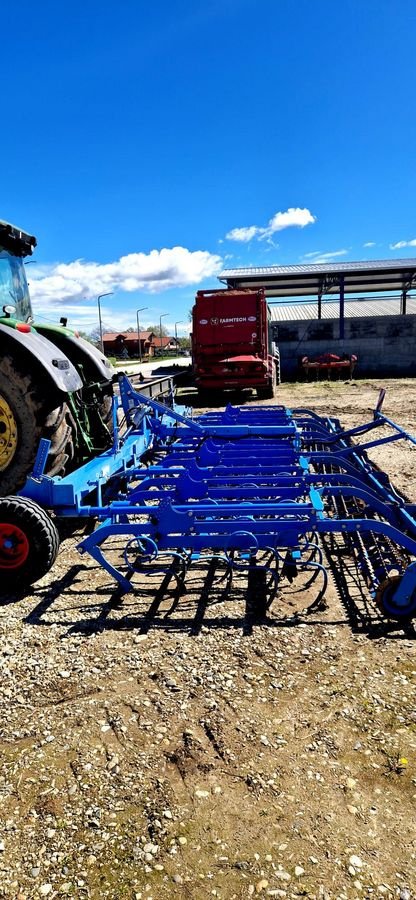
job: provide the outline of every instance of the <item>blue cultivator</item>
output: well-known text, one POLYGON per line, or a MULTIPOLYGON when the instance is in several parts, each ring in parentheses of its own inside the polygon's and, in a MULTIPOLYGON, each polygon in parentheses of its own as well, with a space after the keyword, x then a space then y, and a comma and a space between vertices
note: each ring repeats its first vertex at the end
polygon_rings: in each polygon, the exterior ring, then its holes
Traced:
POLYGON ((282 576, 291 581, 301 574, 304 588, 316 579, 320 589, 316 602, 320 602, 328 581, 321 536, 334 535, 355 559, 373 597, 387 616, 406 620, 416 613, 416 562, 416 508, 395 490, 386 475, 370 462, 366 450, 381 444, 403 439, 416 443, 415 439, 381 413, 381 401, 370 422, 345 432, 337 420, 319 416, 308 410, 269 406, 237 408, 228 405, 224 412, 212 411, 193 419, 137 393, 124 375, 120 379, 120 398, 114 402, 115 439, 113 448, 62 479, 43 476, 49 442, 42 440, 34 472, 21 495, 58 516, 95 517, 98 526, 78 544, 79 553, 88 553, 113 576, 124 592, 132 590, 131 578, 134 573, 170 572, 180 586, 185 585, 187 572, 195 561, 215 559, 230 582, 235 571, 245 571, 259 583, 258 597, 265 596, 263 612, 278 590, 282 576), (114 562, 114 544, 124 544, 121 570, 114 562), (123 434, 117 424, 117 403, 124 412, 123 434), (374 438, 359 444, 353 441, 375 431, 374 438))

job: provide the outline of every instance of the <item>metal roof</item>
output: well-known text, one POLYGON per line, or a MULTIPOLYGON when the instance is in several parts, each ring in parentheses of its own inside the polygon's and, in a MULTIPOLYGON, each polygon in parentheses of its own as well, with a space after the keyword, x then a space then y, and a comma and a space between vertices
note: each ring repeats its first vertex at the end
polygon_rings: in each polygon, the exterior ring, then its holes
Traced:
POLYGON ((218 276, 220 281, 226 282, 229 288, 251 288, 260 287, 264 288, 266 295, 272 297, 297 296, 306 296, 339 292, 340 277, 344 276, 344 293, 366 293, 376 291, 398 291, 409 290, 416 285, 416 258, 393 260, 378 260, 324 264, 296 265, 226 269, 218 276))
MULTIPOLYGON (((351 318, 398 315, 401 311, 400 304, 400 297, 372 300, 349 300, 345 302, 344 317, 351 318)), ((306 320, 317 320, 317 303, 283 303, 270 304, 270 312, 272 321, 279 322, 306 320)), ((332 301, 322 301, 322 319, 339 319, 339 303, 332 301)), ((416 297, 407 297, 406 313, 416 315, 416 297)))

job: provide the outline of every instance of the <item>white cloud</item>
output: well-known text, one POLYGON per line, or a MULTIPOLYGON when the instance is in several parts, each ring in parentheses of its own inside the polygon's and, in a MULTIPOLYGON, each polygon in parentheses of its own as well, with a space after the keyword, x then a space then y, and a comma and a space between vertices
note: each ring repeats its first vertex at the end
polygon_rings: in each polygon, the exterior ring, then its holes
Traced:
POLYGON ((260 229, 256 226, 248 226, 246 227, 234 228, 225 235, 226 239, 234 241, 244 242, 248 242, 255 236, 259 233, 260 229))
POLYGON ((30 291, 36 305, 52 303, 68 307, 68 303, 79 303, 107 292, 124 292, 143 291, 149 293, 158 293, 173 288, 197 284, 220 271, 222 264, 222 257, 207 251, 190 251, 182 246, 153 250, 148 253, 133 253, 122 257, 117 261, 104 264, 79 260, 68 263, 59 263, 49 267, 34 267, 30 272, 30 291))
POLYGON ((339 250, 330 252, 324 252, 318 251, 310 252, 304 255, 303 259, 309 259, 313 263, 326 263, 345 255, 349 253, 348 249, 343 248, 339 250))
POLYGON ((390 244, 390 249, 401 249, 407 247, 416 247, 416 238, 406 241, 400 241, 394 244, 390 244))
POLYGON ((254 225, 242 227, 237 227, 230 230, 225 237, 229 240, 241 242, 248 242, 254 238, 258 240, 270 239, 277 232, 290 227, 304 227, 317 221, 316 218, 307 208, 290 208, 284 212, 277 212, 269 221, 267 226, 263 227, 254 225))
POLYGON ((369 242, 365 242, 362 247, 369 248, 376 246, 376 242, 370 241, 369 242))
POLYGON ((316 217, 312 215, 308 209, 304 208, 290 208, 286 211, 276 213, 269 222, 266 232, 273 234, 276 232, 292 226, 302 227, 302 228, 309 224, 316 222, 316 217))

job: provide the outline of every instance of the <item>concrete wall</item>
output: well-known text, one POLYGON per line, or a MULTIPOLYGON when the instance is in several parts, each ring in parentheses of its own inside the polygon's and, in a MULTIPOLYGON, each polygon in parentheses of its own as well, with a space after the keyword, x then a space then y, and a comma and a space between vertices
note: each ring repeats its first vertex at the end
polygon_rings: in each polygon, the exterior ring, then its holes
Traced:
POLYGON ((344 353, 357 355, 358 361, 355 372, 357 376, 416 376, 416 315, 396 315, 345 319, 345 336, 343 340, 339 340, 339 321, 330 319, 277 322, 273 323, 274 340, 278 343, 281 359, 282 379, 290 379, 298 377, 301 370, 299 364, 302 356, 314 357, 323 353, 330 352, 340 355, 344 353))

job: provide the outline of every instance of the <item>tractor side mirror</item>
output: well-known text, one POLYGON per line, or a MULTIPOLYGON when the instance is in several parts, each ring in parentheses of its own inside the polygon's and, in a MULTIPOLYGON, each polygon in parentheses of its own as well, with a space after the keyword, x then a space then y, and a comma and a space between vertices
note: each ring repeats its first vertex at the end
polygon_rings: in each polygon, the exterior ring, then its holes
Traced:
POLYGON ((16 307, 12 305, 4 305, 3 308, 3 312, 6 318, 9 318, 16 313, 16 307))

